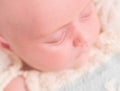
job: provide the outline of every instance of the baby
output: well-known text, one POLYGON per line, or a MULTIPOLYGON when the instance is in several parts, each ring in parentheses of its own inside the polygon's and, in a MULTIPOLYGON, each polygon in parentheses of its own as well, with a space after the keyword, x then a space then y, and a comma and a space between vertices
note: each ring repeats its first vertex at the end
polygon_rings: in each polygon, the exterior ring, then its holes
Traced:
POLYGON ((70 0, 64 0, 40 1, 36 0, 32 1, 22 1, 18 0, 14 1, 1 1, 2 8, 0 9, 2 13, 1 17, 0 15, 1 22, 0 26, 1 26, 0 32, 1 38, 1 46, 12 52, 16 55, 20 57, 23 61, 31 67, 37 69, 41 71, 54 71, 66 69, 71 68, 75 68, 81 66, 85 61, 88 57, 87 56, 90 48, 96 40, 100 30, 100 26, 96 12, 93 3, 92 4, 90 0, 74 0, 76 1, 70 0))
MULTIPOLYGON (((1 49, 3 49, 15 55, 21 59, 23 63, 23 66, 21 70, 25 71, 30 70, 34 70, 32 69, 42 72, 50 72, 59 71, 67 69, 75 69, 80 68, 88 61, 89 57, 89 53, 91 48, 95 43, 100 33, 100 24, 95 7, 92 1, 90 0, 32 0, 34 1, 28 0, 1 0, 0 3, 0 13, 1 11, 0 18, 0 45, 1 49)), ((4 91, 28 91, 25 84, 23 76, 19 76, 14 79, 11 82, 5 89, 4 91)))

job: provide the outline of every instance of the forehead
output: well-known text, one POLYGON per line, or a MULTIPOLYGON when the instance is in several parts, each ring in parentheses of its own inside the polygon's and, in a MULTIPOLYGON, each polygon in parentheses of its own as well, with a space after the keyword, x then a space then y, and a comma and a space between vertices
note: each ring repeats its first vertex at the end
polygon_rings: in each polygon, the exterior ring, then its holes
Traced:
POLYGON ((36 4, 36 27, 39 26, 40 26, 40 30, 38 30, 42 33, 43 31, 43 33, 48 32, 52 32, 56 30, 60 27, 61 27, 66 24, 73 20, 80 12, 85 5, 86 4, 90 1, 88 0, 38 0, 38 2, 36 4))
POLYGON ((16 22, 17 20, 21 23, 23 24, 26 23, 25 25, 29 26, 30 30, 29 28, 28 31, 33 33, 33 32, 37 34, 38 32, 42 35, 47 34, 45 33, 53 32, 57 29, 68 23, 74 19, 80 12, 84 7, 90 0, 5 0, 5 1, 10 3, 11 4, 8 8, 14 7, 13 8, 11 12, 10 10, 10 14, 12 11, 12 15, 16 15, 12 17, 15 21, 16 22))

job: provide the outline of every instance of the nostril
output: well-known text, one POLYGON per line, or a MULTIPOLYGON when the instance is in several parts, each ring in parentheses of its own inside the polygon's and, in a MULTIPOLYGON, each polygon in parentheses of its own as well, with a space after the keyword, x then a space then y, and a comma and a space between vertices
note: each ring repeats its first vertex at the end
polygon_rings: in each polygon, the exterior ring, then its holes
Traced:
POLYGON ((1 46, 6 49, 10 49, 10 46, 9 45, 5 43, 1 43, 1 46))
POLYGON ((79 47, 84 49, 85 48, 89 46, 88 43, 83 37, 79 35, 78 37, 77 35, 77 37, 73 39, 73 46, 75 47, 79 47))

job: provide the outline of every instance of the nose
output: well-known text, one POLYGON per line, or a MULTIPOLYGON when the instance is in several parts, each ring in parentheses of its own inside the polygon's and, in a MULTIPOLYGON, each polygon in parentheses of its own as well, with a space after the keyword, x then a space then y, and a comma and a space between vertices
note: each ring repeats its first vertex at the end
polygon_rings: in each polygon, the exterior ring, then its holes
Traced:
POLYGON ((73 23, 72 21, 70 28, 72 32, 72 34, 73 38, 72 36, 73 40, 72 42, 74 47, 83 46, 84 46, 85 42, 86 43, 84 35, 84 34, 81 32, 85 30, 81 30, 80 26, 81 28, 79 21, 74 21, 73 23))

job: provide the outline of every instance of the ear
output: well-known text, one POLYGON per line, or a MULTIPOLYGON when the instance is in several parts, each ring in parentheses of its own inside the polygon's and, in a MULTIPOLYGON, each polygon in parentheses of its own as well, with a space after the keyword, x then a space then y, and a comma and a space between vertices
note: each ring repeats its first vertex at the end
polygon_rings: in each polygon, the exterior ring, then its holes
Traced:
POLYGON ((0 38, 0 49, 4 49, 8 51, 11 51, 10 47, 6 40, 5 41, 5 37, 4 39, 1 35, 0 38))

